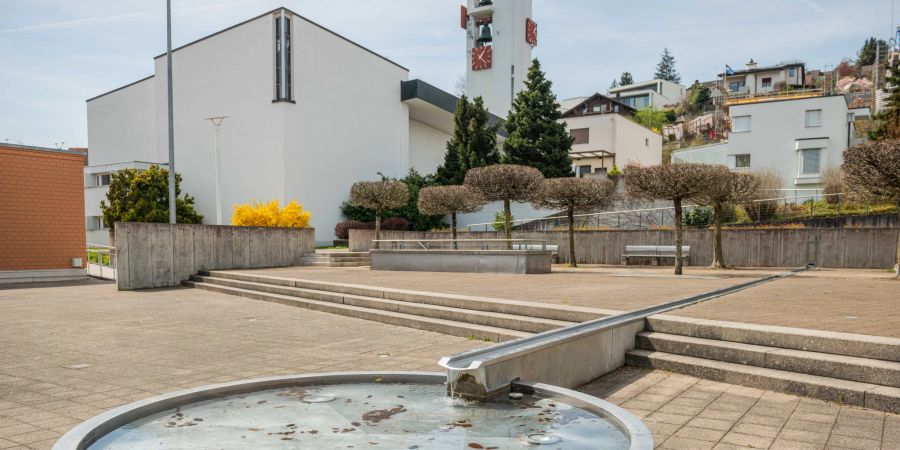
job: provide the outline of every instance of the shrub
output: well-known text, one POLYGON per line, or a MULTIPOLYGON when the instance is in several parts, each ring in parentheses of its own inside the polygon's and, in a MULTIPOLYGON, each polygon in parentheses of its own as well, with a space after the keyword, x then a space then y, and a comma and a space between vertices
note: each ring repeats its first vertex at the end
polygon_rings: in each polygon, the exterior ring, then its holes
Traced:
POLYGON ((282 209, 277 199, 267 203, 253 202, 249 204, 233 205, 232 225, 237 226, 275 227, 294 228, 308 228, 311 215, 308 211, 303 210, 302 205, 292 200, 282 209))
POLYGON ((623 173, 622 172, 614 162, 612 169, 608 171, 608 175, 620 175, 623 173))
MULTIPOLYGON (((498 232, 504 230, 504 225, 506 221, 506 216, 504 211, 499 211, 495 212, 494 221, 492 225, 493 230, 498 232)), ((514 222, 514 217, 511 212, 509 218, 510 223, 514 222)))
POLYGON ((837 204, 842 200, 840 195, 836 194, 844 194, 846 191, 846 185, 843 173, 840 168, 831 167, 822 172, 823 193, 825 196, 825 201, 831 204, 837 204))
POLYGON ((709 207, 695 207, 684 214, 684 225, 690 227, 705 227, 712 223, 713 215, 713 209, 709 207))
MULTIPOLYGON (((427 231, 435 227, 443 226, 443 215, 427 215, 420 212, 417 207, 420 188, 436 185, 435 177, 431 175, 421 175, 412 169, 407 176, 398 180, 406 184, 409 190, 409 198, 406 204, 397 208, 388 208, 383 211, 383 217, 390 217, 394 216, 405 218, 411 222, 411 229, 417 231, 427 231)), ((345 219, 363 222, 375 222, 375 210, 363 207, 354 206, 351 202, 347 201, 340 206, 342 215, 345 219)), ((384 176, 384 180, 390 179, 384 176)))
POLYGON ((356 229, 360 230, 373 229, 374 227, 373 223, 367 223, 354 220, 349 220, 347 221, 340 222, 335 226, 334 230, 336 238, 345 240, 349 238, 349 231, 356 229))
POLYGON ((751 201, 743 202, 743 208, 753 222, 762 222, 775 219, 779 206, 778 200, 766 201, 757 201, 760 200, 776 198, 781 196, 778 190, 782 188, 784 183, 781 173, 774 169, 764 169, 749 172, 755 176, 758 181, 758 188, 755 194, 750 199, 751 201))
MULTIPOLYGON (((116 222, 132 222, 165 223, 169 222, 168 197, 168 171, 156 165, 151 165, 148 169, 141 171, 129 169, 113 174, 105 200, 101 201, 100 208, 103 215, 103 221, 112 228, 116 222)), ((181 196, 181 175, 176 173, 175 177, 176 195, 176 223, 198 224, 203 222, 203 217, 194 210, 194 198, 186 194, 181 196)))
POLYGON ((382 230, 405 231, 409 230, 411 222, 403 218, 399 217, 391 217, 384 220, 381 225, 382 230))

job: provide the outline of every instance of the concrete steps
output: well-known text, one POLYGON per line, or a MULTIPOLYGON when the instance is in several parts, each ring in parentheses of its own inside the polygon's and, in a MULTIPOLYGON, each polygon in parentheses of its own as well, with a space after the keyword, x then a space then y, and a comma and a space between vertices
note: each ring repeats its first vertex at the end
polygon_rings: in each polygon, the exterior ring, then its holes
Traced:
POLYGON ((667 316, 654 316, 647 319, 647 330, 636 336, 635 349, 626 354, 626 364, 676 372, 713 380, 783 392, 892 412, 900 414, 900 339, 713 321, 667 316))
POLYGON ((370 260, 368 252, 313 252, 303 254, 296 264, 302 266, 329 267, 358 267, 369 266, 370 260))
POLYGON ((217 292, 343 315, 430 331, 497 342, 520 338, 528 335, 571 325, 605 315, 602 311, 555 305, 439 294, 336 283, 263 276, 247 273, 212 271, 193 276, 185 285, 217 292))

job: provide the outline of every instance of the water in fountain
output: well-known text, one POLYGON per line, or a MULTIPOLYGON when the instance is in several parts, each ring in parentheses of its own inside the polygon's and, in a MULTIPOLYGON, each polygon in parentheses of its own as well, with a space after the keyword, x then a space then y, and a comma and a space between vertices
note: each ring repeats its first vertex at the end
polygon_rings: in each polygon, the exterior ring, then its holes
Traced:
POLYGON ((522 399, 477 403, 447 397, 446 386, 435 384, 356 383, 282 388, 226 397, 194 403, 140 419, 111 432, 90 446, 90 450, 107 449, 219 448, 322 448, 443 449, 519 449, 545 444, 554 449, 625 449, 629 447, 629 438, 606 419, 553 397, 526 394, 522 399))

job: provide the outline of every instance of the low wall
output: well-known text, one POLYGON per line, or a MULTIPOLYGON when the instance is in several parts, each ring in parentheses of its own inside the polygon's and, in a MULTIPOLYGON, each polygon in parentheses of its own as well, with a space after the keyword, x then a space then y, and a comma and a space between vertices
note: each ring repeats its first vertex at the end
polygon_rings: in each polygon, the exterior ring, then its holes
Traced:
POLYGON ((115 223, 114 239, 117 255, 117 282, 119 290, 127 290, 176 286, 201 270, 220 270, 288 266, 297 262, 303 254, 315 250, 314 228, 300 229, 218 226, 177 224, 133 223, 115 223))
MULTIPOLYGON (((786 229, 723 230, 723 247, 726 264, 744 267, 799 267, 814 261, 819 267, 842 268, 869 268, 880 269, 893 267, 895 261, 899 228, 848 228, 836 229, 820 228, 786 229)), ((619 265, 626 245, 674 245, 674 230, 613 230, 609 231, 575 231, 577 263, 619 265)), ((695 266, 710 265, 713 253, 713 236, 709 229, 687 229, 684 234, 684 245, 691 246, 689 264, 695 266)), ((513 238, 546 240, 548 244, 558 245, 559 263, 569 262, 568 232, 513 232, 513 238)), ((449 232, 418 232, 382 231, 382 239, 448 239, 449 232)), ((350 251, 366 251, 371 250, 374 230, 350 230, 350 251)), ((497 232, 461 232, 458 239, 497 239, 503 236, 497 232)))
POLYGON ((551 251, 523 250, 378 250, 371 250, 371 261, 370 265, 372 270, 474 273, 495 273, 528 274, 551 273, 551 251))

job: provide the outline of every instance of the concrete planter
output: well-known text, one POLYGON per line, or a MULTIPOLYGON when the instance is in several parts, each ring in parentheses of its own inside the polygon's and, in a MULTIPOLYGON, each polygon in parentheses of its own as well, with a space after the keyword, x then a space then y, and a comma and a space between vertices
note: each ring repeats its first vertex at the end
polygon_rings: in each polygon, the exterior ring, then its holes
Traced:
POLYGON ((529 274, 550 273, 552 260, 551 250, 532 250, 371 250, 371 270, 443 272, 476 273, 498 273, 529 274))

